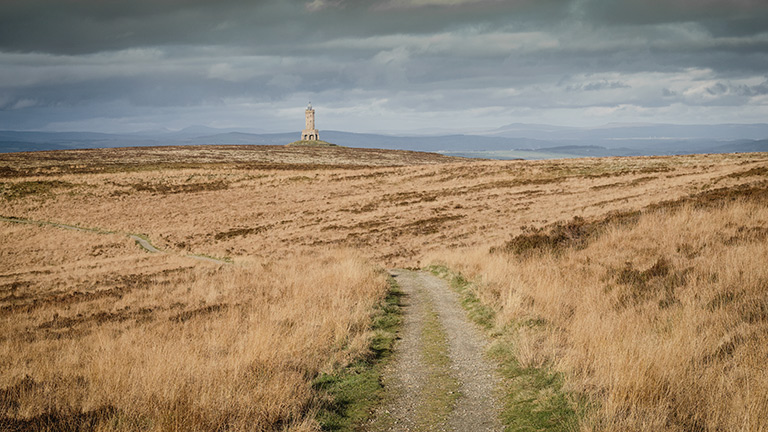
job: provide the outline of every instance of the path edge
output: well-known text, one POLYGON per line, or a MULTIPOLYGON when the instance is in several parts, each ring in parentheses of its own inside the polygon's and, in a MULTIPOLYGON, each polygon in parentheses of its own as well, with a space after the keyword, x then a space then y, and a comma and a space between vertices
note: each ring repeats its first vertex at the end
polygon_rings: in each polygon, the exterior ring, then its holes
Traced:
POLYGON ((395 359, 394 346, 401 332, 403 313, 402 306, 403 292, 393 276, 387 270, 380 270, 387 275, 387 294, 372 311, 370 329, 373 333, 367 355, 354 361, 342 368, 331 373, 320 373, 312 383, 313 389, 319 393, 324 400, 315 417, 323 430, 346 431, 366 430, 366 426, 378 420, 376 416, 378 410, 386 401, 388 389, 384 387, 382 379, 385 368, 395 359))
POLYGON ((490 341, 485 355, 494 362, 502 379, 499 384, 498 393, 501 408, 500 419, 505 430, 533 430, 545 432, 563 432, 578 431, 588 413, 595 409, 585 398, 563 388, 565 377, 547 365, 540 367, 524 367, 517 361, 514 335, 521 323, 514 323, 500 327, 496 325, 496 310, 484 303, 475 295, 475 282, 467 279, 461 272, 454 271, 443 264, 433 264, 422 269, 447 281, 450 288, 459 295, 460 304, 471 321, 483 330, 484 336, 490 341))

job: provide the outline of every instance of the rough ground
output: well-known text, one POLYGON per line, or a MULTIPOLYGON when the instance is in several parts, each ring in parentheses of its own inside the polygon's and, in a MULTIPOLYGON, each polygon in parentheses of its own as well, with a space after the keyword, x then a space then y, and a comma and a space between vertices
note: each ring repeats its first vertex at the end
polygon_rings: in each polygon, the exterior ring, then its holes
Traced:
POLYGON ((611 212, 632 212, 663 201, 679 199, 694 193, 751 183, 764 178, 768 153, 644 158, 602 158, 546 161, 501 161, 453 160, 439 155, 346 148, 201 146, 194 147, 82 150, 0 154, 0 216, 144 234, 158 250, 185 254, 189 252, 238 260, 262 259, 281 260, 292 254, 342 247, 360 250, 368 260, 387 268, 417 267, 432 254, 448 249, 501 246, 512 236, 578 217, 588 220, 602 217, 611 212))
MULTIPOLYGON (((85 228, 72 225, 58 223, 47 221, 35 221, 26 219, 14 218, 7 218, 0 215, 0 221, 4 222, 44 226, 50 226, 67 230, 86 232, 101 234, 109 234, 112 232, 89 228, 85 228)), ((163 253, 163 251, 159 250, 146 239, 138 235, 132 234, 126 235, 137 243, 136 244, 146 251, 153 253, 163 253)), ((185 254, 186 257, 208 262, 219 264, 224 264, 229 263, 225 260, 199 255, 185 254)))
POLYGON ((154 169, 176 169, 201 167, 214 168, 269 169, 293 169, 305 171, 322 169, 339 168, 387 167, 452 163, 460 162, 464 159, 432 153, 409 151, 338 147, 247 145, 205 145, 193 146, 136 147, 7 153, 0 153, 0 177, 12 178, 34 175, 48 176, 69 173, 102 173, 154 169))
POLYGON ((396 359, 385 372, 384 384, 388 392, 388 402, 383 406, 369 429, 376 431, 405 431, 424 430, 447 431, 500 431, 502 427, 498 420, 499 406, 497 398, 498 378, 493 364, 484 357, 486 341, 481 331, 467 319, 465 311, 460 307, 457 294, 449 289, 445 281, 424 272, 393 270, 392 274, 404 293, 404 316, 400 339, 395 347, 396 359), (426 355, 424 329, 431 317, 436 315, 443 333, 449 361, 445 366, 448 377, 446 385, 450 387, 451 381, 457 384, 458 396, 446 407, 429 399, 444 397, 427 388, 436 384, 430 381, 430 376, 434 376, 435 361, 426 355), (433 411, 447 408, 447 412, 443 413, 433 411))

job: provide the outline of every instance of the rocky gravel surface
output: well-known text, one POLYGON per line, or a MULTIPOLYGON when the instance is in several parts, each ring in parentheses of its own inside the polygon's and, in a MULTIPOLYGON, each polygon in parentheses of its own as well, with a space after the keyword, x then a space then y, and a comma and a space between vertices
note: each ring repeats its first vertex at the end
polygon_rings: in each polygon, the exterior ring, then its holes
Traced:
POLYGON ((458 295, 448 287, 447 282, 428 273, 419 271, 393 270, 391 273, 405 294, 403 308, 403 324, 399 339, 395 347, 395 359, 385 372, 384 383, 390 398, 379 411, 369 429, 375 431, 410 431, 423 430, 423 419, 418 418, 426 412, 423 404, 428 403, 422 390, 426 385, 425 381, 429 375, 429 366, 423 356, 421 336, 427 307, 437 312, 446 337, 450 359, 450 375, 459 381, 459 395, 445 422, 428 425, 428 430, 445 431, 503 431, 499 418, 500 403, 498 399, 498 385, 500 381, 493 363, 484 356, 487 341, 481 330, 469 321, 459 302, 458 295))

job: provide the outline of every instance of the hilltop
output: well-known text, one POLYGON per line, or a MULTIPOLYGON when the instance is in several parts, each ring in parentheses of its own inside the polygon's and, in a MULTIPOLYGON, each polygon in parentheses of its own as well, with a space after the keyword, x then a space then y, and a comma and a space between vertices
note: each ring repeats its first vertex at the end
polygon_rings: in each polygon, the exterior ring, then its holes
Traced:
POLYGON ((299 146, 320 147, 335 147, 339 145, 320 140, 298 140, 300 141, 295 141, 285 145, 290 146, 299 146))
POLYGON ((439 154, 400 150, 361 149, 336 146, 278 146, 256 145, 207 145, 200 146, 123 147, 119 148, 88 149, 9 153, 0 154, 0 174, 7 177, 18 177, 32 175, 48 175, 70 173, 114 172, 135 170, 152 171, 167 169, 209 168, 214 169, 231 168, 238 169, 286 169, 309 170, 321 168, 360 168, 382 166, 397 166, 446 163, 459 161, 464 159, 439 154))

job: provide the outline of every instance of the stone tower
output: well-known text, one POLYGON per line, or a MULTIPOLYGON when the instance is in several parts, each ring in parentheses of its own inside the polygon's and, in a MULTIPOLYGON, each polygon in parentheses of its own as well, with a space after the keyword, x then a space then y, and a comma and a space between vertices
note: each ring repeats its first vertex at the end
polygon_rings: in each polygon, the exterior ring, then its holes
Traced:
POLYGON ((315 112, 310 102, 307 107, 305 111, 305 129, 302 131, 301 140, 305 140, 314 141, 319 140, 319 136, 318 131, 315 127, 315 112))

